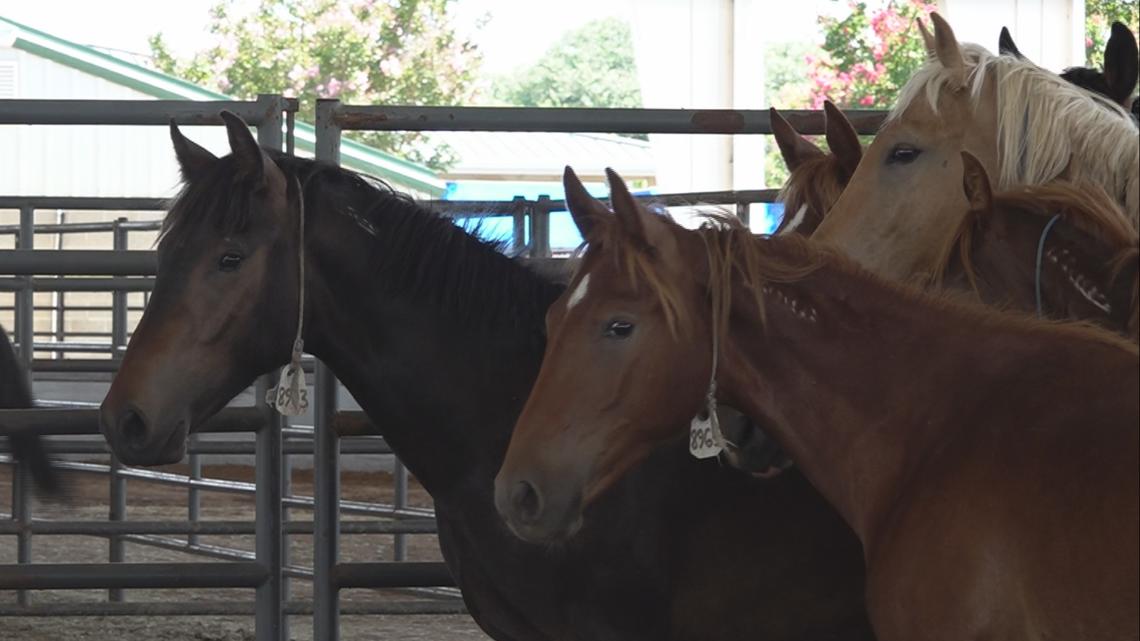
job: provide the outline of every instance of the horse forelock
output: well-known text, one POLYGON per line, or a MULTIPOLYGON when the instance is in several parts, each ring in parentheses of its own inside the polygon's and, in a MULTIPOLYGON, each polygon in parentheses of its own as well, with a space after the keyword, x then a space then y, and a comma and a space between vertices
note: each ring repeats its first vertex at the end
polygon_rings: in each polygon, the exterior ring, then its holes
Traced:
POLYGON ((846 185, 840 180, 840 166, 838 157, 831 152, 822 156, 807 160, 790 173, 776 200, 783 203, 785 215, 793 214, 805 206, 814 212, 816 216, 822 218, 838 199, 846 185))

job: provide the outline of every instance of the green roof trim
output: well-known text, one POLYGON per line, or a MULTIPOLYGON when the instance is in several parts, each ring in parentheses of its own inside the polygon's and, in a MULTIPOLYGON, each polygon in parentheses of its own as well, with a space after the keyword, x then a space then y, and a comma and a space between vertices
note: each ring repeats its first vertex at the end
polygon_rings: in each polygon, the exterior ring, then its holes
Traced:
MULTIPOLYGON (((0 31, 5 25, 13 30, 12 47, 163 100, 194 100, 199 101, 230 100, 234 98, 170 75, 129 62, 87 46, 77 44, 51 35, 0 16, 0 31)), ((376 176, 395 185, 435 196, 444 194, 446 185, 433 171, 424 166, 351 140, 342 138, 341 147, 342 164, 351 169, 376 176)), ((300 150, 313 153, 315 149, 315 128, 311 124, 298 121, 294 125, 295 145, 300 150)))

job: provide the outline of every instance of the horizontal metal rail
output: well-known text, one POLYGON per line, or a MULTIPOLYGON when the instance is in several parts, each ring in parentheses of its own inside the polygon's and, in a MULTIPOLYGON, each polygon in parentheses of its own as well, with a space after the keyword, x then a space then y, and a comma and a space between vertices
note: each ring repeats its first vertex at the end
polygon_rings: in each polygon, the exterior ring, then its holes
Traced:
MULTIPOLYGON (((367 106, 338 104, 333 111, 333 121, 343 129, 383 131, 479 131, 668 134, 772 134, 769 111, 765 110, 558 108, 449 107, 403 106, 367 106)), ((780 110, 781 114, 800 132, 806 134, 824 134, 825 126, 822 112, 809 110, 780 110)), ((887 114, 883 111, 851 110, 844 112, 859 134, 877 133, 887 114)))
MULTIPOLYGON (((35 604, 27 606, 9 605, 0 605, 0 617, 19 616, 48 617, 123 616, 252 616, 256 610, 253 602, 216 601, 212 602, 161 602, 61 603, 35 604)), ((468 613, 461 599, 454 598, 443 599, 397 600, 364 603, 352 602, 342 603, 339 609, 341 616, 364 615, 460 615, 468 613)), ((294 600, 284 606, 285 614, 292 616, 310 616, 314 613, 312 601, 294 600)))
MULTIPOLYGON (((0 435, 27 433, 70 435, 100 434, 99 409, 39 408, 31 409, 0 409, 0 435)), ((195 432, 253 432, 258 430, 265 424, 265 416, 259 408, 251 407, 234 407, 223 409, 197 428, 195 432)))
POLYGON ((172 120, 181 125, 220 125, 224 123, 219 114, 223 109, 234 113, 253 126, 267 122, 276 115, 281 100, 276 96, 259 96, 256 101, 123 100, 85 100, 13 99, 0 101, 0 125, 168 125, 172 120))
MULTIPOLYGON (((40 535, 108 536, 138 534, 173 535, 185 535, 189 534, 226 536, 233 535, 251 535, 255 533, 255 523, 251 521, 69 521, 35 520, 25 524, 10 520, 0 520, 0 535, 13 535, 24 532, 40 535)), ((437 525, 433 519, 419 518, 387 521, 369 521, 349 520, 341 522, 340 529, 341 534, 375 535, 394 534, 435 534, 437 525)), ((299 521, 290 521, 283 526, 289 534, 313 534, 312 522, 299 521)))
POLYGON ((261 564, 246 562, 222 563, 96 563, 68 564, 0 564, 0 590, 27 589, 41 590, 100 589, 112 588, 125 589, 195 588, 256 588, 267 579, 268 571, 261 564))

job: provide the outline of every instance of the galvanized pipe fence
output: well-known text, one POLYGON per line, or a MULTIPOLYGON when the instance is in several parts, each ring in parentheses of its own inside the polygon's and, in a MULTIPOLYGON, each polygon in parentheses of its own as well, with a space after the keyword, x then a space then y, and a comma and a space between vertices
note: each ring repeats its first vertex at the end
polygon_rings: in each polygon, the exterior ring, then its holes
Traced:
MULTIPOLYGON (((326 366, 306 357, 305 366, 316 377, 314 426, 290 425, 260 400, 273 381, 266 375, 254 386, 254 407, 228 407, 201 428, 201 432, 254 432, 255 442, 190 440, 188 474, 129 468, 118 463, 60 462, 64 470, 109 475, 110 519, 104 522, 33 519, 26 470, 14 469, 10 520, 0 522, 0 534, 17 537, 17 564, 0 565, 0 589, 17 591, 17 603, 0 605, 0 616, 124 615, 254 615, 258 641, 285 639, 288 615, 312 615, 315 639, 338 641, 340 614, 462 613, 462 603, 447 589, 419 590, 420 599, 340 604, 339 591, 350 588, 438 588, 452 584, 444 564, 406 562, 407 535, 435 533, 432 510, 408 506, 407 472, 396 460, 392 504, 341 501, 340 454, 391 454, 390 450, 361 412, 337 411, 337 380, 326 366), (127 521, 127 479, 174 485, 188 489, 186 521, 127 521), (81 534, 108 538, 108 564, 31 564, 32 536, 81 534), (123 589, 245 587, 256 591, 253 602, 126 602, 123 589), (201 519, 201 493, 208 491, 255 494, 255 521, 210 521, 201 519), (394 562, 346 563, 339 559, 340 534, 381 534, 394 536, 394 562), (231 563, 125 564, 124 544, 130 542, 225 559, 231 563), (255 457, 254 483, 204 478, 201 457, 214 454, 243 454, 255 457), (31 589, 108 589, 106 603, 32 604, 31 589), (313 454, 314 496, 297 496, 290 490, 290 454, 313 454), (287 535, 311 533, 315 550, 312 568, 289 563, 287 535), (254 552, 202 543, 201 536, 254 534, 254 552), (312 580, 312 601, 289 598, 289 578, 312 580), (312 521, 287 518, 287 510, 312 510, 312 521), (363 515, 376 520, 341 522, 341 514, 363 515)), ((155 252, 128 249, 130 233, 157 231, 161 221, 118 221, 35 225, 35 210, 163 211, 166 205, 162 199, 110 198, 0 197, 0 208, 20 211, 18 225, 0 226, 0 235, 15 235, 17 249, 0 251, 0 291, 15 291, 15 344, 32 372, 113 373, 129 338, 128 313, 142 308, 126 304, 129 292, 148 293, 154 284, 155 252), (111 291, 112 305, 93 309, 112 313, 111 334, 82 336, 97 341, 69 341, 66 332, 53 332, 50 341, 35 341, 33 296, 34 292, 111 291), (33 250, 34 234, 112 233, 114 251, 33 250), (61 358, 76 351, 111 355, 103 359, 61 358), (52 359, 32 359, 35 352, 51 353, 52 359)), ((316 159, 338 164, 343 130, 497 131, 578 131, 622 133, 771 134, 767 111, 398 107, 352 106, 326 99, 317 103, 316 159)), ((294 101, 270 94, 248 102, 114 101, 0 101, 0 124, 111 124, 166 125, 172 117, 181 124, 221 124, 218 112, 228 108, 256 127, 260 144, 292 153, 294 101)), ((432 201, 429 206, 455 217, 511 217, 511 251, 537 263, 557 262, 550 243, 550 214, 565 209, 564 201, 545 197, 488 202, 432 201)), ((76 438, 52 439, 52 453, 108 454, 105 444, 81 437, 98 434, 97 408, 71 406, 0 411, 0 435, 25 431, 76 438)), ((705 205, 729 207, 746 220, 749 204, 774 201, 776 189, 652 196, 650 200, 665 207, 705 205)), ((782 112, 801 133, 823 133, 821 111, 782 112)), ((859 133, 874 133, 884 116, 883 112, 849 112, 859 133)), ((65 303, 51 312, 66 314, 65 303)))

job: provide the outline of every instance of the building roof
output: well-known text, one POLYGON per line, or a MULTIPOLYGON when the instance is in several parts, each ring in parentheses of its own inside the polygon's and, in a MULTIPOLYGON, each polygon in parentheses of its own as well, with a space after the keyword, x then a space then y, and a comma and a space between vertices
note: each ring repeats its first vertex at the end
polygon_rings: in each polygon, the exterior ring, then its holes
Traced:
POLYGON ((542 132, 477 132, 435 132, 429 137, 433 144, 446 144, 456 152, 459 161, 441 175, 450 180, 503 179, 525 181, 560 181, 565 165, 573 166, 583 180, 604 180, 604 167, 613 167, 624 177, 631 180, 655 180, 656 168, 650 142, 611 134, 542 132))
MULTIPOLYGON (((0 16, 0 43, 130 88, 158 99, 204 101, 235 100, 230 96, 209 90, 192 83, 116 57, 87 46, 77 44, 34 29, 0 16)), ((397 186, 435 196, 442 195, 446 185, 428 168, 351 140, 343 139, 341 143, 342 164, 351 169, 376 176, 397 186)), ((298 150, 313 153, 315 149, 315 129, 311 124, 297 121, 294 128, 295 144, 298 150)))

